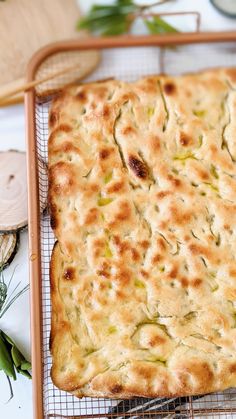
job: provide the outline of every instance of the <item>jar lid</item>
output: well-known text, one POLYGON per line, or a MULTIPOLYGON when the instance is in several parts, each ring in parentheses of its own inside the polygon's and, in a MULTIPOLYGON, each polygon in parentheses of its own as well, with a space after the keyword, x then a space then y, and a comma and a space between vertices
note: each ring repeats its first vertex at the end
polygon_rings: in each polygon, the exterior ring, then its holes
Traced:
POLYGON ((215 8, 223 14, 227 16, 232 18, 236 18, 236 0, 210 0, 210 1, 215 8))

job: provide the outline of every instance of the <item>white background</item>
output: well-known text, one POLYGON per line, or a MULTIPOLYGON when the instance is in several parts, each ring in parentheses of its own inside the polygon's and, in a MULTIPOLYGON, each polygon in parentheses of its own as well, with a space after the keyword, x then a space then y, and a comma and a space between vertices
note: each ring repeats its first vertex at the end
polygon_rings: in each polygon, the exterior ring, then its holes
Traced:
MULTIPOLYGON (((9 392, 7 382, 4 374, 0 372, 0 419, 33 419, 32 406, 32 383, 24 377, 18 376, 17 381, 13 382, 14 398, 8 403, 9 392)), ((30 357, 30 337, 29 330, 30 326, 29 311, 29 296, 27 292, 11 308, 0 322, 0 328, 6 331, 17 343, 19 347, 27 357, 30 357)), ((24 105, 18 105, 5 108, 0 108, 0 150, 6 150, 12 148, 21 150, 25 150, 25 142, 24 105)), ((161 6, 155 10, 162 11, 179 11, 196 10, 201 12, 202 18, 201 30, 225 30, 236 29, 236 20, 225 17, 219 14, 212 6, 208 0, 177 0, 161 6)), ((21 241, 19 250, 14 260, 8 269, 4 271, 6 279, 8 279, 16 266, 14 281, 22 280, 22 286, 28 283, 28 273, 27 230, 21 233, 21 241)), ((193 21, 186 19, 175 21, 178 26, 183 30, 191 30, 193 27, 193 21)), ((83 12, 87 11, 93 2, 92 0, 82 0, 79 5, 83 12)), ((135 33, 139 33, 142 29, 138 24, 134 29, 135 33)), ((98 3, 112 3, 108 0, 97 0, 98 3)), ((150 0, 144 0, 138 3, 151 3, 150 0)))

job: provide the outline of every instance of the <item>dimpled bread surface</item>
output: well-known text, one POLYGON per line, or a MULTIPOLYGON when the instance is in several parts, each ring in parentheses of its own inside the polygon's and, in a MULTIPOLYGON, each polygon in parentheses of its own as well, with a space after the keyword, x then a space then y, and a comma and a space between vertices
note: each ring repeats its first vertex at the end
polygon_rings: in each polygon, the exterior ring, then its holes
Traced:
POLYGON ((51 375, 56 386, 77 396, 124 398, 139 396, 147 397, 201 394, 236 386, 236 128, 236 69, 218 69, 178 77, 150 76, 133 83, 111 80, 66 88, 53 102, 49 115, 50 135, 48 143, 49 161, 49 199, 51 222, 57 241, 52 252, 50 273, 52 309, 52 322, 50 343, 53 363, 51 375))

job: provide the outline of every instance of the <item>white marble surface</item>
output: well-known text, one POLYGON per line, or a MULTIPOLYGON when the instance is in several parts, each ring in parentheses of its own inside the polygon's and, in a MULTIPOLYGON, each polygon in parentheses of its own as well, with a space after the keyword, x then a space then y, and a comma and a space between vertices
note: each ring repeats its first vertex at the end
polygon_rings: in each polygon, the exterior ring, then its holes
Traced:
MULTIPOLYGON (((18 376, 17 381, 13 382, 14 398, 8 403, 6 403, 9 395, 7 382, 3 374, 0 371, 0 415, 1 419, 32 419, 32 383, 24 377, 18 376)), ((28 293, 25 293, 11 308, 7 314, 0 322, 0 327, 11 335, 25 355, 30 356, 29 309, 28 293)), ((6 150, 12 148, 24 150, 25 146, 24 105, 18 105, 6 108, 0 108, 0 150, 6 150)), ((212 6, 208 0, 177 0, 161 6, 157 10, 164 11, 197 10, 201 12, 202 16, 202 30, 217 30, 236 29, 236 20, 227 18, 219 14, 212 6)), ((10 267, 5 270, 6 279, 9 277, 16 266, 15 281, 22 280, 22 286, 28 282, 28 272, 27 231, 21 233, 21 241, 19 250, 15 258, 10 267)), ((193 22, 184 18, 181 20, 175 20, 175 24, 185 30, 191 30, 193 27, 193 22)), ((93 2, 90 0, 81 0, 80 3, 82 11, 87 11, 93 2)), ((143 29, 139 24, 133 29, 137 33, 143 29)), ((100 3, 110 3, 110 0, 96 0, 100 3)), ((152 2, 147 0, 139 2, 142 4, 152 2)))

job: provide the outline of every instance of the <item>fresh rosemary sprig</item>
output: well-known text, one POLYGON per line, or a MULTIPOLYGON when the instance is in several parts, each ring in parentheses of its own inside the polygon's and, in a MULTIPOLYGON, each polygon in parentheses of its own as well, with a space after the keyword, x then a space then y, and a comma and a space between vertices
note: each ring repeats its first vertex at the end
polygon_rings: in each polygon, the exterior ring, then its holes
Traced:
POLYGON ((144 21, 146 26, 151 34, 157 34, 172 33, 176 33, 179 31, 178 30, 168 23, 159 17, 157 16, 153 16, 152 19, 145 19, 144 21))
POLYGON ((132 0, 116 0, 114 4, 108 5, 102 5, 96 4, 92 6, 87 16, 79 20, 77 25, 77 29, 87 29, 94 33, 105 36, 110 35, 120 35, 129 32, 131 26, 135 19, 139 17, 143 19, 150 33, 155 34, 153 33, 160 34, 174 32, 178 32, 174 27, 159 17, 155 16, 149 19, 146 18, 144 12, 154 6, 162 4, 172 0, 159 0, 159 1, 149 5, 138 5, 132 0))
POLYGON ((19 281, 15 287, 10 292, 11 283, 15 272, 15 268, 14 270, 8 283, 8 284, 5 283, 4 276, 3 272, 0 270, 0 320, 6 312, 14 302, 16 299, 20 297, 23 293, 29 289, 29 285, 27 285, 21 289, 21 290, 16 293, 16 292, 19 287, 21 282, 19 281))
MULTIPOLYGON (((29 371, 31 370, 31 365, 24 356, 18 348, 13 340, 5 333, 0 329, 0 368, 5 374, 7 378, 9 384, 10 392, 10 396, 9 401, 13 396, 13 391, 11 381, 11 379, 16 380, 16 372, 20 373, 31 379, 31 375, 29 371)), ((1 269, 0 274, 0 320, 3 316, 15 301, 18 298, 26 291, 28 290, 29 286, 27 285, 20 290, 19 291, 20 281, 11 291, 11 285, 15 270, 14 270, 8 283, 5 282, 3 271, 1 269)))
POLYGON ((115 4, 109 5, 100 5, 96 4, 92 6, 87 16, 81 19, 78 23, 78 29, 88 29, 92 32, 100 33, 102 35, 118 35, 124 33, 128 31, 133 18, 132 15, 139 10, 138 6, 134 4, 132 0, 116 0, 115 4))

